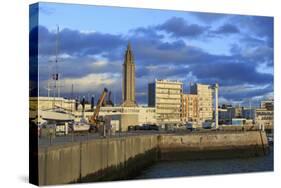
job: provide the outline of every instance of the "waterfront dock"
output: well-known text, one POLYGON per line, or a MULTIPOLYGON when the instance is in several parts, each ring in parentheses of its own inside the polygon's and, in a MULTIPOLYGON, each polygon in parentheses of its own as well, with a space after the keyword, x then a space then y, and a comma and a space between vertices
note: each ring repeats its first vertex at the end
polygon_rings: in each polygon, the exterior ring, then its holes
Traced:
POLYGON ((157 134, 128 136, 98 139, 87 140, 76 142, 71 142, 59 145, 53 145, 39 148, 38 156, 39 172, 39 185, 49 185, 80 182, 90 182, 128 179, 132 176, 137 175, 141 170, 159 160, 177 160, 200 159, 227 157, 245 157, 266 155, 268 148, 268 142, 265 131, 247 131, 245 132, 207 132, 187 134, 157 134))

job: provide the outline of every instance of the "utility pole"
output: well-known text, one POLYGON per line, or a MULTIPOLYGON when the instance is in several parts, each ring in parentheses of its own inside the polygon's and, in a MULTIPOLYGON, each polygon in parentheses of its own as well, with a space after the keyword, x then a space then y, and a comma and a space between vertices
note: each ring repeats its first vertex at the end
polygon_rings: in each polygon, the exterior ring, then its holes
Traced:
POLYGON ((74 85, 72 83, 71 88, 71 114, 73 111, 73 105, 72 101, 74 100, 73 96, 74 90, 74 85))
POLYGON ((59 33, 59 26, 57 26, 57 30, 56 43, 56 55, 55 64, 56 62, 55 66, 55 70, 56 78, 55 82, 57 83, 55 83, 57 87, 57 94, 59 98, 60 96, 60 85, 59 80, 58 65, 58 55, 59 51, 58 53, 59 43, 59 35, 58 37, 59 33))

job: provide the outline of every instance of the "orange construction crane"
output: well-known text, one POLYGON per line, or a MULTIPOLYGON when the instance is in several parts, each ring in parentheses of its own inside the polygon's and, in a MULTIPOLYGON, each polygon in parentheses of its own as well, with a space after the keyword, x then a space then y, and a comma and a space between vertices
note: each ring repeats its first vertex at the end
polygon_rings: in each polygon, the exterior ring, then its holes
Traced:
POLYGON ((89 117, 89 124, 92 125, 97 126, 99 120, 98 117, 100 109, 100 108, 102 105, 102 104, 106 97, 108 91, 107 88, 104 88, 104 89, 99 99, 96 107, 92 116, 89 117))

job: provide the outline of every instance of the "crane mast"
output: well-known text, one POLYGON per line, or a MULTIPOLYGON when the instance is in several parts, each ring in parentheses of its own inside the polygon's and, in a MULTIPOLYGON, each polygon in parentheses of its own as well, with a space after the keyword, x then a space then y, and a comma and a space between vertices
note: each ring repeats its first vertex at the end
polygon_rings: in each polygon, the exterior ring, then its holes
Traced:
POLYGON ((104 89, 99 99, 96 107, 93 114, 89 119, 89 123, 92 125, 96 125, 98 122, 98 117, 100 109, 101 105, 102 107, 103 102, 105 99, 108 91, 107 88, 104 88, 104 89))

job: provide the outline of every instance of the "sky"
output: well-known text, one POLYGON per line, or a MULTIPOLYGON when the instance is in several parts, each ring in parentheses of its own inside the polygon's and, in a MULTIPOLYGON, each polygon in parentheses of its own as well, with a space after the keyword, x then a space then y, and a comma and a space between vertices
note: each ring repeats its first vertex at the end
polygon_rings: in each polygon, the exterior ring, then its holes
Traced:
POLYGON ((30 38, 38 33, 38 53, 32 54, 30 58, 38 58, 39 76, 39 95, 47 96, 47 84, 51 74, 55 69, 56 41, 58 41, 58 64, 57 69, 61 74, 61 95, 67 97, 74 96, 79 97, 99 96, 105 87, 112 91, 113 100, 118 104, 122 99, 122 65, 124 61, 124 54, 129 41, 134 55, 136 70, 136 98, 138 104, 146 104, 148 100, 147 92, 148 84, 157 79, 177 80, 184 82, 184 92, 189 93, 189 83, 219 84, 219 103, 241 104, 246 106, 250 103, 257 105, 260 100, 273 97, 273 17, 235 15, 231 14, 223 14, 132 8, 109 7, 103 6, 48 3, 39 3, 39 7, 30 9, 30 38), (38 15, 39 24, 33 22, 38 15), (59 34, 57 35, 57 26, 59 26, 59 34))

